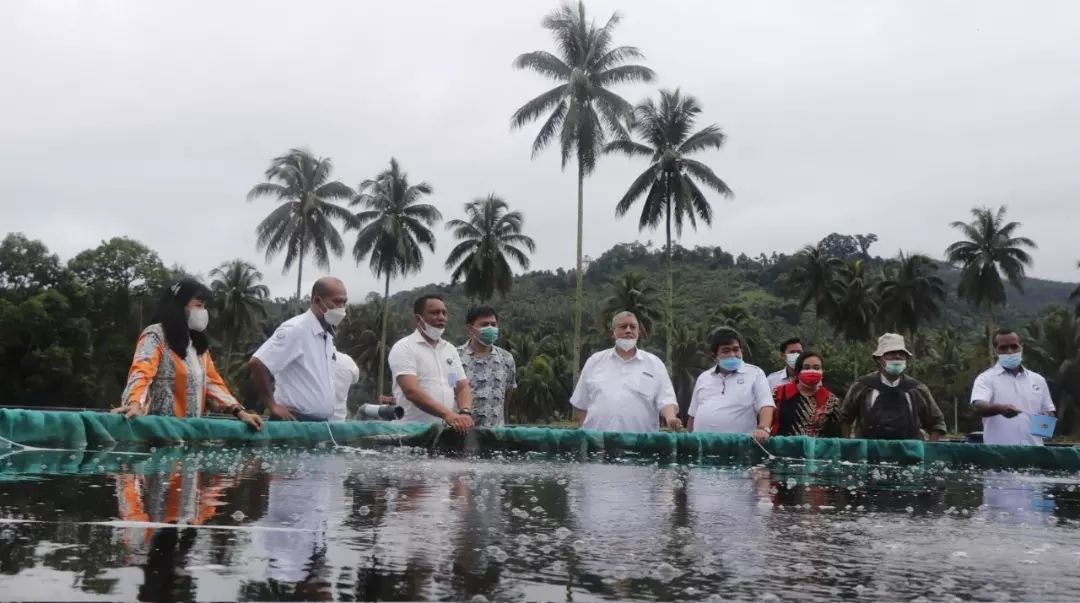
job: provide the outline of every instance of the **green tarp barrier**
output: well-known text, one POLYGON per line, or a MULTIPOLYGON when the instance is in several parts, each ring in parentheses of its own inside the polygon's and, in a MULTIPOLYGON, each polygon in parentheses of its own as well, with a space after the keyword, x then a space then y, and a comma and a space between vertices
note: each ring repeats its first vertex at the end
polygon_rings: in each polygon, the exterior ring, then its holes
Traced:
MULTIPOLYGON (((23 446, 80 450, 223 443, 231 445, 283 445, 305 447, 332 444, 355 446, 401 445, 445 450, 531 452, 584 458, 589 456, 624 457, 642 456, 665 461, 723 465, 760 463, 768 457, 747 435, 700 433, 606 433, 580 430, 531 427, 481 428, 464 438, 444 426, 370 421, 327 423, 267 422, 260 432, 232 419, 195 418, 191 419, 151 416, 127 420, 118 415, 94 412, 52 412, 0 409, 0 436, 23 446)), ((926 443, 919 441, 888 441, 794 437, 775 437, 764 446, 771 454, 785 459, 828 462, 915 464, 946 464, 951 466, 995 469, 1028 468, 1047 470, 1080 471, 1080 448, 1001 446, 960 443, 926 443)))

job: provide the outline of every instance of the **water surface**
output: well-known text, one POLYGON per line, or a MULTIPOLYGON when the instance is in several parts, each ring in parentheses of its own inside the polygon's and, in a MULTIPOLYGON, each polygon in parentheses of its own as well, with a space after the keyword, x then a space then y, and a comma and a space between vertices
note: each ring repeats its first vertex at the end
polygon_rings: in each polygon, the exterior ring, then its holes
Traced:
POLYGON ((1080 591, 1080 475, 987 472, 857 465, 783 463, 737 468, 650 464, 647 460, 586 462, 522 455, 481 458, 439 458, 409 448, 368 451, 204 448, 155 452, 149 459, 36 452, 0 457, 0 587, 5 599, 120 600, 657 600, 690 599, 840 600, 1070 600, 1080 591))

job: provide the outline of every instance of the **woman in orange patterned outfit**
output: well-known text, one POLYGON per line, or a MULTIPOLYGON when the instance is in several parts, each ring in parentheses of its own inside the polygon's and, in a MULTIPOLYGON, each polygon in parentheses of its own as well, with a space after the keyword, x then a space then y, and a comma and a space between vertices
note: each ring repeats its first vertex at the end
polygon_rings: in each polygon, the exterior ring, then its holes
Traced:
POLYGON ((245 409, 231 394, 215 367, 208 349, 208 339, 204 332, 210 318, 204 304, 211 294, 205 286, 192 279, 181 279, 164 293, 153 321, 140 335, 122 398, 122 407, 113 410, 130 418, 139 414, 191 417, 202 416, 207 408, 232 414, 255 429, 261 429, 262 417, 245 409))

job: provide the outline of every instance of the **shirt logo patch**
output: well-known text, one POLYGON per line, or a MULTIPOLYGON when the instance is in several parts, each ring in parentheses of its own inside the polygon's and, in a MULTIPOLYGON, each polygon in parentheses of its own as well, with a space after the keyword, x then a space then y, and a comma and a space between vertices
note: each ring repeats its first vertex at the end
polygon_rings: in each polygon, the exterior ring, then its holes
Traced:
POLYGON ((1040 392, 1041 390, 1041 389, 1038 383, 1032 385, 1033 389, 1036 392, 1040 392))
POLYGON ((741 377, 737 379, 737 384, 741 385, 745 383, 745 379, 741 377))

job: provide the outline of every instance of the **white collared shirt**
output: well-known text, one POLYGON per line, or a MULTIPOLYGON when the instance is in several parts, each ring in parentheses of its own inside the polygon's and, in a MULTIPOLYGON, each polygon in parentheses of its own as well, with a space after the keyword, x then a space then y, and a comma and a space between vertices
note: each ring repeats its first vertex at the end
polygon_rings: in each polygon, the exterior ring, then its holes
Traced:
POLYGON ((659 430, 659 413, 664 407, 677 403, 675 392, 670 378, 662 361, 651 353, 638 349, 632 358, 625 360, 612 348, 595 353, 586 361, 570 401, 572 406, 588 413, 581 428, 600 431, 643 432, 654 432, 659 430))
POLYGON ((337 352, 334 379, 336 403, 333 415, 333 421, 344 421, 347 417, 347 402, 350 389, 359 381, 360 375, 359 369, 355 362, 348 354, 337 352))
POLYGON ((718 372, 715 368, 704 371, 698 378, 695 385, 688 413, 694 420, 694 432, 750 433, 758 427, 758 414, 763 407, 775 407, 771 389, 763 371, 754 365, 743 364, 736 372, 728 374, 718 372))
POLYGON ((311 310, 288 320, 279 326, 272 337, 265 342, 254 354, 271 373, 275 381, 274 399, 289 409, 314 418, 329 419, 333 414, 337 399, 335 391, 333 374, 336 367, 334 339, 311 310))
POLYGON ((400 375, 412 375, 417 377, 421 388, 430 396, 446 408, 451 410, 455 408, 455 388, 460 381, 467 379, 460 357, 456 348, 444 339, 440 339, 435 345, 430 344, 417 330, 395 343, 390 351, 388 359, 393 381, 393 393, 396 404, 402 407, 405 413, 401 420, 405 422, 433 423, 438 422, 439 418, 420 409, 406 398, 397 380, 400 375))
POLYGON ((1043 446, 1042 438, 1030 434, 1031 415, 1046 414, 1056 410, 1051 398, 1046 380, 1039 374, 1024 368, 1014 375, 999 365, 995 365, 980 374, 975 380, 971 395, 971 404, 979 401, 1002 405, 1012 405, 1019 409, 1022 413, 1010 419, 1000 415, 983 418, 983 442, 987 444, 1022 445, 1043 446))
POLYGON ((792 382, 792 379, 788 376, 786 367, 778 371, 768 374, 767 380, 770 391, 774 391, 781 386, 792 382))

